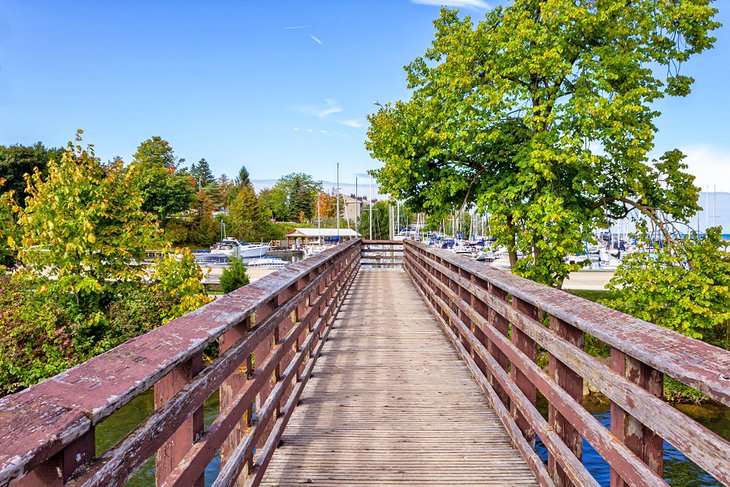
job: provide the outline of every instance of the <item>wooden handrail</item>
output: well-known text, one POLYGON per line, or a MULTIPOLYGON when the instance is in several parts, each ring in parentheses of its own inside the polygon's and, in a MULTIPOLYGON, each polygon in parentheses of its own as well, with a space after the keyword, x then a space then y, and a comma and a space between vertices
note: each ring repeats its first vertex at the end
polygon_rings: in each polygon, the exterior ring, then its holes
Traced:
POLYGON ((584 437, 612 467, 612 485, 637 484, 662 484, 662 437, 721 482, 730 483, 730 443, 661 400, 663 373, 696 388, 721 403, 730 405, 730 353, 572 295, 416 242, 407 241, 405 247, 405 268, 495 407, 507 429, 542 484, 594 485, 581 461, 581 444, 584 437), (612 428, 610 432, 581 406, 584 380, 597 388, 612 401, 612 428), (612 348, 612 362, 610 366, 583 352, 583 333, 595 336, 612 348), (548 478, 542 464, 530 460, 535 431, 548 449, 548 478), (535 391, 539 391, 549 402, 549 419, 545 421, 535 407, 535 391), (538 345, 549 355, 549 370, 542 370, 535 362, 538 345))
MULTIPOLYGON (((207 452, 196 456, 182 477, 196 480, 176 485, 197 485, 210 458, 209 452, 218 449, 245 412, 253 410, 257 394, 278 411, 306 381, 299 366, 311 370, 312 358, 360 264, 360 240, 353 240, 282 269, 188 314, 46 381, 0 400, 0 486, 15 480, 20 485, 121 485, 147 458, 158 450, 158 485, 178 471, 177 460, 190 460, 190 450, 207 452), (94 459, 94 427, 126 403, 154 385, 156 411, 120 443, 98 459, 94 459), (243 367, 244 373, 232 398, 221 396, 221 410, 225 413, 216 420, 216 428, 203 433, 201 410, 203 402, 213 391, 233 380, 243 367), (204 347, 229 338, 217 359, 204 368, 200 359, 204 347), (169 440, 186 428, 185 423, 191 428, 184 446, 169 440), (160 464, 162 450, 173 461, 168 468, 160 464), (252 352, 259 358, 255 368, 251 359, 252 352), (193 435, 203 435, 193 444, 193 435)), ((248 433, 257 441, 266 441, 277 426, 289 418, 278 414, 253 426, 248 433)), ((248 449, 249 468, 266 459, 253 457, 248 449)))

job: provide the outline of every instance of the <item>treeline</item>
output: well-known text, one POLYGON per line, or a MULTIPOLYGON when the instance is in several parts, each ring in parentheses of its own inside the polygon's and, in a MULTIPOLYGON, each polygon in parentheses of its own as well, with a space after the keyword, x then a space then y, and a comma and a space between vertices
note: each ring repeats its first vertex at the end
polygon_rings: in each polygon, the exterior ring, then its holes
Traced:
MULTIPOLYGON (((210 300, 201 284, 202 272, 187 247, 212 245, 223 226, 229 236, 252 241, 280 238, 293 225, 307 224, 315 216, 317 201, 331 203, 330 195, 321 195, 321 183, 302 173, 282 177, 273 187, 256 194, 245 166, 232 181, 225 174, 215 178, 205 158, 187 168, 167 141, 155 136, 141 143, 127 165, 119 157, 105 163, 95 156, 93 146, 82 146, 81 131, 66 148, 49 148, 42 145, 0 147, 0 394, 14 392, 56 374, 199 307, 210 300), (163 256, 154 267, 141 265, 150 249, 162 250, 163 256)), ((320 208, 322 217, 330 213, 328 208, 320 208)))
MULTIPOLYGON (((128 181, 143 199, 142 210, 153 215, 168 240, 176 246, 207 247, 219 239, 222 233, 247 241, 267 241, 281 239, 295 225, 310 225, 318 217, 325 222, 334 220, 336 198, 333 191, 328 193, 323 191, 322 183, 303 173, 294 173, 281 177, 273 187, 256 192, 252 184, 248 170, 243 165, 233 180, 225 174, 216 177, 206 158, 185 167, 185 159, 177 158, 170 143, 156 135, 140 144, 127 166, 118 157, 105 165, 121 164, 128 181)), ((65 149, 47 148, 40 142, 32 146, 0 146, 0 194, 11 193, 13 201, 20 207, 24 207, 27 196, 25 176, 37 171, 41 178, 47 175, 49 160, 60 161, 65 149)), ((0 250, 0 263, 7 265, 13 264, 7 245, 0 250)))

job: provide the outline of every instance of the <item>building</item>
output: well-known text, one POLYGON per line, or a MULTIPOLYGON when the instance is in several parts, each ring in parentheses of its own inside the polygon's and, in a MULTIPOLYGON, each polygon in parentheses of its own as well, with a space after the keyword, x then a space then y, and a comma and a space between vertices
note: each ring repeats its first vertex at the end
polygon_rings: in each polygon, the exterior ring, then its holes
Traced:
POLYGON ((342 217, 349 221, 355 221, 359 220, 364 210, 369 204, 366 198, 360 197, 348 196, 342 195, 342 199, 344 207, 340 209, 342 217))
MULTIPOLYGON (((320 243, 335 243, 338 239, 338 230, 335 228, 295 228, 286 235, 287 243, 287 247, 292 248, 301 248, 307 245, 314 245, 320 243)), ((339 228, 339 240, 348 240, 359 237, 359 234, 354 230, 346 228, 339 228)))

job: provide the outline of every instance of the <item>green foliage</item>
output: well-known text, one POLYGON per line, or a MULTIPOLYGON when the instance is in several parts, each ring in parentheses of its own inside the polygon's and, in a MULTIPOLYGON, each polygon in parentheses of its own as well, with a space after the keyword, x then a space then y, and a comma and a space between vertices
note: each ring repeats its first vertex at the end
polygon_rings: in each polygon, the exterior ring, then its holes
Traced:
POLYGON ((195 190, 195 182, 187 172, 177 170, 178 162, 169 143, 158 136, 154 136, 140 144, 127 171, 127 179, 143 199, 142 209, 157 216, 160 221, 165 222, 174 214, 188 209, 193 201, 195 190))
POLYGON ((710 228, 703 239, 694 235, 649 253, 638 253, 627 255, 609 284, 616 297, 610 304, 614 308, 688 336, 725 348, 730 348, 730 253, 723 245, 719 228, 710 228))
POLYGON ((316 211, 316 200, 322 189, 322 182, 314 181, 311 176, 303 173, 293 173, 280 178, 272 189, 262 191, 261 196, 262 202, 271 212, 274 218, 280 221, 296 221, 301 222, 312 219, 316 211))
POLYGON ((36 168, 42 175, 46 175, 46 166, 50 160, 59 160, 64 151, 60 148, 47 148, 39 142, 32 146, 15 145, 11 146, 0 146, 0 180, 6 180, 5 184, 0 186, 0 193, 12 191, 17 202, 22 206, 26 195, 25 190, 26 186, 25 175, 33 173, 36 168))
POLYGON ((75 144, 70 144, 59 161, 50 161, 45 179, 38 170, 28 178, 26 207, 16 206, 18 235, 11 238, 21 264, 13 274, 0 277, 0 392, 12 392, 58 373, 196 308, 208 300, 200 281, 200 270, 189 252, 164 258, 151 274, 141 265, 146 249, 165 247, 152 216, 142 210, 143 201, 129 182, 120 160, 103 166, 94 156, 92 147, 81 148, 80 132, 75 144))
POLYGON ((197 246, 210 246, 218 239, 218 224, 213 218, 214 205, 208 196, 205 190, 201 189, 196 195, 194 204, 186 218, 187 237, 186 242, 197 246))
POLYGON ((130 265, 133 260, 142 261, 147 248, 159 247, 161 242, 159 233, 149 215, 142 210, 142 200, 128 183, 121 163, 104 166, 95 158, 91 147, 86 149, 70 143, 60 162, 51 161, 48 166, 48 175, 44 181, 39 170, 28 178, 26 208, 18 208, 18 223, 22 230, 18 256, 27 270, 35 275, 54 275, 60 287, 79 295, 100 292, 108 280, 126 281, 139 277, 143 270, 130 265))
POLYGON ((215 180, 214 176, 206 159, 202 158, 197 164, 193 163, 190 170, 190 174, 193 178, 198 188, 203 188, 216 181, 215 180))
MULTIPOLYGON (((385 201, 377 201, 372 206, 373 220, 372 227, 372 238, 376 240, 383 240, 389 238, 390 225, 389 210, 389 204, 385 201)), ((370 234, 370 216, 371 206, 369 205, 363 209, 359 222, 357 231, 364 238, 369 238, 370 234)))
MULTIPOLYGON (((0 194, 0 273, 3 273, 3 267, 11 267, 15 264, 17 251, 12 247, 11 243, 20 238, 13 210, 14 205, 13 196, 13 191, 0 194)), ((4 181, 0 178, 0 187, 1 189, 4 181)))
POLYGON ((230 232, 239 238, 249 241, 261 241, 267 232, 270 218, 265 208, 261 207, 257 196, 253 188, 248 186, 243 186, 238 192, 230 207, 230 219, 231 223, 230 232))
POLYGON ((160 314, 163 323, 184 315, 194 310, 210 301, 201 282, 203 275, 192 254, 188 248, 180 250, 176 254, 170 253, 157 263, 152 276, 154 284, 152 288, 159 301, 164 299, 164 305, 159 307, 163 310, 160 314))
POLYGON ((712 46, 714 39, 708 34, 720 25, 712 20, 717 11, 705 0, 688 3, 653 0, 576 3, 570 0, 543 2, 516 0, 507 6, 493 8, 478 25, 446 8, 435 22, 436 34, 431 48, 406 68, 411 100, 386 105, 371 117, 366 148, 385 165, 374 172, 383 190, 438 219, 449 212, 474 205, 490 212, 492 233, 507 247, 516 273, 557 287, 574 267, 562 261, 566 254, 580 252, 583 241, 592 239, 592 229, 614 218, 623 218, 632 208, 661 228, 671 221, 686 221, 697 208, 698 192, 678 150, 670 151, 652 165, 646 160, 654 139, 655 102, 665 96, 685 96, 693 79, 679 75, 676 66, 712 46), (525 257, 518 263, 518 251, 525 257))
POLYGON ((220 284, 224 293, 227 294, 245 285, 249 284, 249 278, 246 272, 246 267, 241 259, 234 258, 229 258, 230 266, 224 270, 220 278, 220 284))

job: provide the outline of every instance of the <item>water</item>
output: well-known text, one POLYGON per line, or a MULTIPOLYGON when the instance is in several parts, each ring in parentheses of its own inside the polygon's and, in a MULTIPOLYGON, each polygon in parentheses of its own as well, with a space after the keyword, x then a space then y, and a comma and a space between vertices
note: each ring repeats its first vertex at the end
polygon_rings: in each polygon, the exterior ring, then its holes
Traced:
MULTIPOLYGON (((149 390, 133 400, 97 427, 97 456, 106 451, 116 442, 131 431, 153 411, 153 394, 149 390)), ((664 442, 665 479, 671 486, 688 487, 708 487, 721 485, 668 443, 664 442)), ((730 408, 711 404, 704 405, 676 405, 677 408, 698 422, 726 439, 730 440, 730 408)), ((610 470, 607 464, 585 440, 583 446, 583 462, 591 473, 601 485, 609 486, 610 470)), ((603 426, 610 428, 610 413, 608 403, 588 397, 584 404, 587 410, 596 417, 603 426)), ((133 487, 154 486, 154 457, 143 465, 140 470, 126 485, 133 487)), ((205 426, 208 427, 218 414, 219 406, 218 394, 214 393, 204 404, 205 426)), ((210 487, 220 468, 220 459, 217 454, 205 471, 205 485, 210 487)), ((538 438, 537 451, 543 461, 547 461, 547 451, 538 438)), ((546 417, 547 404, 542 397, 537 406, 546 417)))
MULTIPOLYGON (((140 395, 96 427, 96 453, 97 457, 106 451, 122 438, 130 432, 154 411, 153 394, 151 390, 140 395)), ((140 469, 125 485, 129 487, 146 487, 155 485, 155 471, 154 456, 145 462, 140 469)), ((204 422, 207 429, 219 413, 219 396, 217 391, 204 402, 204 422)), ((210 486, 220 470, 220 458, 218 453, 205 470, 205 486, 210 486)))
MULTIPOLYGON (((705 472, 670 444, 664 440, 664 478, 671 486, 686 487, 707 487, 722 486, 719 482, 705 472)), ((726 439, 730 440, 730 408, 711 404, 704 405, 674 405, 681 411, 693 419, 726 439)), ((610 468, 603 458, 597 453, 589 443, 583 440, 583 463, 600 485, 605 486, 610 486, 610 468)), ((610 429, 610 406, 607 402, 592 400, 586 397, 585 408, 605 427, 610 429)), ((543 461, 547 462, 547 450, 538 437, 537 446, 537 452, 543 461)), ((547 411, 547 403, 543 400, 538 406, 546 417, 547 411)))

